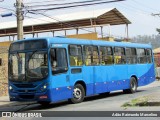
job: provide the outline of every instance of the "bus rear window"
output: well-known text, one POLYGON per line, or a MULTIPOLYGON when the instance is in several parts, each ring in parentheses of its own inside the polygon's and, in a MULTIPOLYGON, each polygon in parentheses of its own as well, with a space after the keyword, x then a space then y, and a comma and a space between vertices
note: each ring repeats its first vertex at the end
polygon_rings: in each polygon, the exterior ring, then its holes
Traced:
POLYGON ((148 63, 152 63, 152 50, 150 49, 146 49, 146 55, 147 61, 148 63))
POLYGON ((25 50, 29 50, 42 49, 46 49, 47 47, 47 41, 45 40, 32 40, 28 41, 24 41, 18 42, 11 44, 10 49, 10 51, 14 51, 25 50))

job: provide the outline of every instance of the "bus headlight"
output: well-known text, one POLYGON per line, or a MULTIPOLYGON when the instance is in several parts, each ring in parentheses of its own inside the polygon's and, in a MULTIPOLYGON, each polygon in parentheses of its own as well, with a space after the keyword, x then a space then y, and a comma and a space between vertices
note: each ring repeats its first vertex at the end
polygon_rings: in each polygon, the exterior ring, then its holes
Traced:
POLYGON ((46 91, 48 87, 48 83, 47 83, 43 85, 40 90, 42 91, 40 92, 42 92, 46 91))
POLYGON ((45 85, 44 84, 43 89, 46 89, 47 87, 47 85, 45 85))
POLYGON ((9 90, 13 90, 12 86, 9 86, 9 90))
POLYGON ((9 86, 9 91, 14 92, 15 92, 15 91, 12 86, 9 86))

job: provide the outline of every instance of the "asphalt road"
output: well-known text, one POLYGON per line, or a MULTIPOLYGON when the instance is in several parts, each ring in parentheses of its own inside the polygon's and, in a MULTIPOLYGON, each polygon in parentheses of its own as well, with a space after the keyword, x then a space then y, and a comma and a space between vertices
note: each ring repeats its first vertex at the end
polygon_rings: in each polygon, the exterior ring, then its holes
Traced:
MULTIPOLYGON (((132 110, 131 108, 126 108, 120 107, 126 102, 131 101, 131 100, 141 96, 143 96, 154 93, 158 91, 159 91, 160 87, 160 82, 156 82, 147 86, 139 88, 137 92, 133 94, 125 94, 121 91, 112 92, 110 95, 103 96, 99 95, 88 97, 84 100, 84 102, 77 104, 71 104, 67 101, 52 104, 47 107, 44 107, 38 104, 32 105, 34 106, 29 106, 22 110, 28 110, 49 111, 121 111, 129 109, 127 110, 132 110)), ((144 111, 146 110, 145 107, 142 107, 138 110, 144 111)), ((159 106, 157 109, 158 110, 160 110, 159 106)), ((133 108, 133 111, 135 109, 137 108, 133 108)), ((155 108, 152 110, 156 110, 155 108)), ((150 110, 152 109, 147 109, 150 110)))
POLYGON ((121 107, 122 104, 138 97, 143 96, 154 93, 159 91, 160 87, 160 81, 156 81, 156 82, 146 86, 138 88, 138 90, 136 93, 132 94, 125 94, 121 91, 118 91, 110 93, 110 95, 102 96, 98 95, 85 98, 84 102, 77 104, 71 104, 67 101, 63 101, 58 103, 53 103, 48 106, 40 106, 42 105, 35 103, 31 104, 27 104, 21 105, 23 104, 13 105, 5 105, 0 107, 0 111, 11 111, 15 112, 20 111, 18 112, 30 111, 34 111, 32 110, 39 111, 128 111, 126 110, 133 111, 139 111, 154 110, 152 111, 160 110, 160 107, 150 107, 149 109, 144 107, 137 107, 127 108, 121 107))

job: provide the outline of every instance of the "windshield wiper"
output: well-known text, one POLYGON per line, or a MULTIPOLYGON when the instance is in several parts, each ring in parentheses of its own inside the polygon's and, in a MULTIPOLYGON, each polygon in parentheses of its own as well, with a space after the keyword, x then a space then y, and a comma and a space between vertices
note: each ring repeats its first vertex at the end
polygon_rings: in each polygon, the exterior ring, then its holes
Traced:
POLYGON ((32 57, 38 50, 34 50, 36 51, 33 51, 31 55, 30 55, 28 60, 26 61, 30 62, 29 61, 32 57))

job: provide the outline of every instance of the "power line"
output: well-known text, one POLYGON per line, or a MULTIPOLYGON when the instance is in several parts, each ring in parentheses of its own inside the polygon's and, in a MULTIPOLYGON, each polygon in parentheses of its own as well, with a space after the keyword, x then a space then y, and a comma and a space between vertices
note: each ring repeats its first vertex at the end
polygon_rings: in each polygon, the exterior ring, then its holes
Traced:
MULTIPOLYGON (((48 6, 46 7, 51 6, 60 6, 64 5, 62 6, 66 5, 77 4, 88 3, 97 2, 97 0, 86 0, 88 1, 86 1, 73 2, 67 3, 69 2, 65 3, 51 4, 39 5, 27 6, 30 7, 45 7, 48 6)), ((99 1, 107 1, 105 0, 98 0, 99 1)))
MULTIPOLYGON (((39 13, 29 12, 32 14, 36 14, 37 15, 38 14, 49 18, 63 24, 68 26, 71 27, 72 27, 76 29, 78 27, 80 27, 78 25, 74 24, 67 23, 63 22, 57 18, 49 16, 49 15, 43 13, 39 13)), ((88 30, 84 28, 79 28, 79 29, 92 33, 95 31, 88 30)), ((124 37, 116 35, 112 35, 115 37, 121 38, 125 38, 124 37)), ((110 35, 108 34, 104 35, 106 36, 110 35)), ((101 35, 99 32, 98 35, 101 35)), ((63 28, 62 29, 63 31, 63 28)))
POLYGON ((39 3, 37 4, 41 3, 45 3, 58 1, 67 1, 65 0, 45 0, 47 1, 35 2, 24 2, 24 4, 36 4, 39 3))
POLYGON ((127 8, 130 8, 134 10, 134 11, 137 10, 142 12, 140 13, 149 14, 148 12, 140 8, 138 8, 130 4, 122 3, 125 4, 127 6, 129 7, 127 8))
POLYGON ((150 16, 150 13, 149 13, 145 11, 140 10, 137 8, 131 6, 127 4, 124 5, 124 3, 122 4, 118 4, 114 3, 118 6, 119 6, 124 9, 128 11, 129 13, 129 11, 134 13, 141 14, 145 15, 150 16), (128 6, 128 7, 127 8, 127 6, 128 6))
MULTIPOLYGON (((23 16, 27 18, 32 18, 33 19, 42 21, 46 22, 50 22, 52 21, 48 21, 43 19, 32 17, 27 15, 23 16)), ((57 31, 59 33, 57 34, 64 35, 62 34, 57 31)), ((36 20, 35 22, 37 22, 36 20)))
POLYGON ((33 17, 26 15, 24 17, 30 18, 42 21, 46 22, 50 22, 52 21, 48 21, 43 19, 33 17))
MULTIPOLYGON (((33 13, 33 12, 31 14, 36 14, 37 15, 37 14, 40 14, 41 15, 49 18, 51 19, 54 20, 60 23, 67 25, 74 28, 77 28, 78 27, 78 25, 75 25, 75 24, 73 25, 73 24, 65 23, 61 21, 58 18, 55 18, 55 17, 54 18, 46 14, 43 13, 33 13)), ((37 19, 37 20, 45 21, 45 22, 51 22, 51 21, 43 20, 43 19, 35 18, 36 17, 24 16, 29 18, 37 19)), ((89 31, 87 30, 88 32, 93 32, 93 31, 89 31)), ((83 29, 83 28, 80 28, 80 29, 83 29)), ((86 30, 86 29, 85 29, 86 30)))
POLYGON ((3 7, 0 6, 1 9, 7 10, 15 12, 15 10, 3 7))
POLYGON ((155 10, 158 11, 159 11, 159 10, 152 8, 149 6, 138 1, 134 0, 131 1, 133 2, 139 5, 141 4, 142 5, 147 7, 145 8, 148 8, 155 11, 155 10), (138 4, 138 3, 139 3, 140 4, 138 4))
MULTIPOLYGON (((123 9, 128 10, 134 13, 137 12, 135 13, 140 14, 150 17, 152 16, 150 15, 154 16, 152 12, 152 15, 151 12, 143 11, 143 10, 132 6, 127 4, 125 6, 123 2, 123 4, 119 4, 115 3, 117 5, 122 7, 123 9), (128 6, 128 7, 127 8, 127 6, 128 6)), ((132 15, 132 17, 133 17, 133 16, 132 15)))
POLYGON ((58 9, 63 9, 77 7, 87 6, 94 5, 103 4, 107 3, 111 3, 124 1, 126 0, 112 0, 110 1, 98 2, 83 4, 75 5, 65 6, 59 7, 45 8, 37 9, 27 10, 30 11, 41 11, 48 10, 46 11, 58 9))

